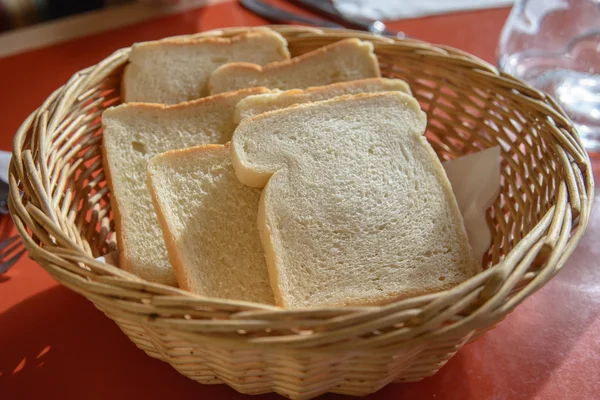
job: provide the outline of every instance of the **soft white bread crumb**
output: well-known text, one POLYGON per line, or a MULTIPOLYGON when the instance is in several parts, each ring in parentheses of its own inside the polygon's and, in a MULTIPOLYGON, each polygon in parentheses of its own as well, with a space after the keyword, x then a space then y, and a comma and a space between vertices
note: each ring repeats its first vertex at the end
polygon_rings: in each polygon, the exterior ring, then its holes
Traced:
POLYGON ((198 294, 212 297, 275 304, 268 273, 256 223, 260 190, 246 186, 238 181, 230 161, 228 145, 206 145, 187 149, 170 151, 152 158, 148 164, 148 185, 163 232, 172 266, 175 270, 180 287, 198 294))
POLYGON ((245 96, 267 92, 266 88, 254 88, 231 93, 226 93, 172 106, 154 104, 130 103, 107 109, 102 115, 104 167, 111 192, 111 202, 116 227, 121 267, 147 280, 172 285, 176 284, 176 278, 168 259, 166 248, 146 183, 146 163, 153 157, 166 151, 213 143, 223 144, 229 141, 236 125, 233 121, 234 106, 245 96))
POLYGON ((383 92, 343 96, 330 100, 294 106, 261 114, 240 124, 233 135, 231 157, 238 179, 249 186, 264 187, 259 207, 258 224, 277 305, 292 308, 338 305, 379 304, 402 298, 446 289, 474 275, 479 269, 474 259, 451 187, 440 162, 424 136, 426 117, 413 97, 397 92, 383 92))

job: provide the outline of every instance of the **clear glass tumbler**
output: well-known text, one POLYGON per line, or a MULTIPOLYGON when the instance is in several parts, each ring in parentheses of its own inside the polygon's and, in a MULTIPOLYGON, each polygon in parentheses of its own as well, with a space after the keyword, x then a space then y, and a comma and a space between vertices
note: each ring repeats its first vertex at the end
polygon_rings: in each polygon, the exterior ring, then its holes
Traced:
POLYGON ((600 0, 517 0, 503 29, 498 50, 498 60, 500 69, 551 95, 559 103, 574 122, 587 149, 593 152, 600 152, 600 0))

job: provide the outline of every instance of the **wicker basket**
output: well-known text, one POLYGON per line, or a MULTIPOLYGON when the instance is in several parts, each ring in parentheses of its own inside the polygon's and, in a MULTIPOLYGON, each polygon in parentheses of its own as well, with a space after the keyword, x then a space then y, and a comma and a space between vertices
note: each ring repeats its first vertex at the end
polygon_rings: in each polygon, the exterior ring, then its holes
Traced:
MULTIPOLYGON (((15 137, 10 172, 10 209, 31 257, 61 283, 86 297, 118 324, 128 337, 149 355, 168 362, 182 374, 204 384, 225 383, 245 394, 276 392, 291 398, 306 399, 328 392, 356 395, 369 395, 391 382, 417 381, 432 375, 463 346, 494 326, 528 296, 541 287, 559 271, 575 247, 587 226, 594 188, 590 164, 574 126, 551 98, 511 77, 498 72, 493 66, 457 50, 413 40, 396 40, 372 36, 363 32, 275 26, 287 39, 294 56, 349 36, 373 41, 384 76, 406 79, 428 116, 428 138, 442 161, 497 145, 502 146, 501 194, 488 212, 488 220, 494 240, 484 260, 485 271, 451 290, 404 300, 384 306, 332 308, 290 311, 258 304, 201 297, 182 290, 144 281, 115 267, 93 260, 116 248, 108 191, 100 155, 102 110, 119 102, 120 75, 131 49, 121 49, 98 64, 77 73, 24 122, 15 137)), ((242 32, 242 27, 199 34, 229 36, 242 32)))

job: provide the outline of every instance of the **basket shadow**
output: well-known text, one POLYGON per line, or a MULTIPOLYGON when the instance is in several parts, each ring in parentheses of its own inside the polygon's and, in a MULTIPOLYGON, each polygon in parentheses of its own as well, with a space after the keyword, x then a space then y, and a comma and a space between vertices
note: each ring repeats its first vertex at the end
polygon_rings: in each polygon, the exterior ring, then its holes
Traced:
POLYGON ((7 239, 13 235, 14 226, 11 215, 5 215, 0 217, 0 241, 7 239))
MULTIPOLYGON (((0 242, 1 242, 10 238, 16 234, 14 224, 11 215, 0 215, 0 242)), ((13 251, 9 251, 5 256, 0 250, 0 262, 3 262, 5 257, 8 259, 13 256, 17 252, 13 251)), ((0 275, 0 284, 4 282, 8 281, 12 278, 6 274, 4 275, 0 275)), ((20 237, 17 241, 13 242, 4 249, 8 250, 19 244, 17 242, 21 240, 20 237)))
MULTIPOLYGON (((523 303, 507 319, 477 342, 466 346, 434 376, 418 383, 390 385, 367 399, 399 398, 445 400, 467 398, 485 399, 509 395, 512 400, 547 398, 549 389, 555 391, 553 398, 568 398, 557 394, 561 382, 569 381, 565 388, 588 385, 596 379, 598 361, 590 360, 590 351, 600 347, 600 340, 593 336, 593 330, 600 327, 600 293, 598 289, 600 249, 595 242, 600 235, 600 219, 592 217, 586 234, 563 270, 546 286, 523 303)), ((82 297, 61 286, 57 286, 23 301, 0 315, 0 384, 4 398, 42 398, 50 391, 62 398, 113 399, 139 398, 198 398, 246 398, 225 385, 201 385, 180 375, 166 363, 151 358, 135 347, 113 322, 82 297)), ((597 188, 594 215, 600 212, 600 190, 597 188)), ((324 394, 320 399, 340 399, 348 397, 324 394)), ((277 394, 252 397, 258 399, 278 399, 277 394)))
MULTIPOLYGON (((226 385, 201 385, 181 375, 166 363, 152 358, 136 347, 120 330, 117 325, 95 308, 90 302, 66 288, 59 286, 47 290, 20 303, 0 315, 0 342, 2 346, 0 353, 0 384, 3 399, 28 399, 48 397, 49 392, 58 398, 71 399, 86 399, 177 398, 181 399, 214 398, 244 398, 226 385)), ((259 398, 278 399, 276 395, 266 395, 259 398)))
MULTIPOLYGON (((596 333, 600 327, 600 272, 597 261, 600 257, 600 249, 595 242, 600 235, 600 220, 597 216, 591 218, 585 235, 562 271, 543 288, 528 299, 494 329, 475 342, 464 347, 434 376, 417 383, 390 385, 371 398, 388 398, 385 394, 400 396, 405 400, 420 399, 450 400, 467 398, 488 399, 505 397, 514 400, 561 398, 571 398, 573 387, 581 387, 584 393, 593 393, 592 386, 598 383, 600 339, 596 333)), ((600 214, 600 190, 596 189, 594 215, 600 214)))

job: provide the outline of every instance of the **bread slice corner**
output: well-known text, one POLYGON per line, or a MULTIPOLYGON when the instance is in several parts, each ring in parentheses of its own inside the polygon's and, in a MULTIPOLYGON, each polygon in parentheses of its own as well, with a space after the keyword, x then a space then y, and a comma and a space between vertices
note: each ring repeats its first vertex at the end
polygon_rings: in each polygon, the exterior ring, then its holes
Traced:
POLYGON ((148 185, 164 236, 172 266, 175 270, 181 287, 201 295, 220 298, 274 304, 274 299, 256 222, 260 191, 243 185, 236 179, 229 157, 229 144, 223 145, 206 145, 187 149, 170 151, 154 157, 148 164, 147 173, 148 185))

